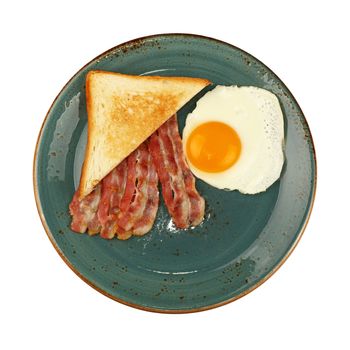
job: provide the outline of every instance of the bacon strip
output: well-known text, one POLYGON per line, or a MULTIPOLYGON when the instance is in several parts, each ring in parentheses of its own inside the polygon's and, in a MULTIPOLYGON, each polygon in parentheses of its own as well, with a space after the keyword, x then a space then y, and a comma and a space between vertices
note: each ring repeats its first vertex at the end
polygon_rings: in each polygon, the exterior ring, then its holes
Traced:
MULTIPOLYGON (((133 183, 129 182, 130 190, 127 186, 127 191, 133 194, 130 199, 131 200, 127 200, 128 206, 126 210, 122 210, 118 216, 117 222, 119 227, 126 231, 130 231, 132 228, 135 220, 137 220, 142 214, 147 200, 146 195, 147 191, 148 169, 147 165, 148 159, 148 153, 147 148, 143 143, 135 152, 135 164, 133 164, 133 168, 135 169, 135 173, 133 177, 133 183)), ((122 201, 125 199, 123 197, 122 201)))
POLYGON ((125 190, 126 176, 127 170, 126 161, 123 161, 120 165, 113 169, 102 181, 102 193, 101 198, 98 209, 98 217, 102 227, 100 233, 101 237, 109 239, 113 238, 117 230, 116 220, 116 216, 119 211, 120 202, 125 190))
POLYGON ((125 190, 124 194, 120 202, 120 209, 122 212, 127 211, 131 203, 133 195, 134 195, 134 187, 136 179, 136 171, 137 155, 138 153, 136 149, 133 153, 131 153, 127 159, 127 178, 125 190))
POLYGON ((150 150, 162 187, 162 191, 165 203, 169 212, 173 219, 176 226, 182 228, 198 225, 203 220, 205 203, 203 198, 199 195, 195 187, 195 180, 186 163, 181 140, 178 129, 176 115, 165 123, 151 136, 150 143, 150 150))
POLYGON ((101 194, 101 186, 97 184, 97 187, 87 196, 83 200, 79 201, 79 196, 78 189, 75 193, 71 202, 69 206, 70 213, 72 216, 71 229, 76 232, 83 233, 87 230, 90 235, 98 233, 100 230, 100 223, 97 216, 97 211, 100 200, 101 194))
POLYGON ((176 158, 179 168, 181 168, 184 181, 185 187, 189 200, 191 209, 190 208, 189 220, 191 226, 196 226, 203 220, 205 209, 205 202, 203 198, 199 194, 195 186, 195 178, 189 168, 187 164, 183 150, 183 146, 181 138, 179 132, 178 128, 177 119, 175 115, 174 117, 170 118, 168 122, 168 130, 171 138, 173 142, 173 146, 176 158))
POLYGON ((162 161, 163 165, 159 162, 157 169, 162 186, 164 200, 170 214, 174 220, 176 226, 180 228, 185 228, 189 226, 188 216, 190 208, 189 207, 188 198, 186 195, 185 188, 181 174, 181 169, 178 168, 175 158, 172 142, 169 137, 167 123, 166 123, 158 129, 157 150, 162 157, 162 161), (163 175, 167 173, 163 183, 160 175, 160 171, 163 175))
POLYGON ((133 234, 139 236, 143 235, 150 231, 152 227, 157 213, 159 201, 158 181, 158 177, 155 166, 152 159, 151 155, 148 151, 148 177, 147 192, 145 197, 146 201, 144 210, 141 217, 137 220, 135 222, 133 226, 133 234))

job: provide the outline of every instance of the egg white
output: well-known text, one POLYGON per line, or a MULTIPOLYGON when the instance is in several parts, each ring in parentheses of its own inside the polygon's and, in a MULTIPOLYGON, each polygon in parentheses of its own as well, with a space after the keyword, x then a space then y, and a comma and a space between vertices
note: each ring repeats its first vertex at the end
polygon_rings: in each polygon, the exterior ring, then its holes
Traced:
POLYGON ((254 194, 264 191, 274 183, 280 176, 284 160, 283 150, 284 132, 283 114, 277 98, 272 92, 256 87, 218 86, 198 100, 196 107, 187 117, 183 135, 183 141, 184 151, 190 168, 194 175, 211 185, 220 189, 237 190, 246 194, 254 194), (242 147, 240 156, 236 163, 226 170, 221 172, 205 172, 195 167, 189 160, 186 153, 186 145, 188 138, 193 130, 200 125, 212 121, 222 122, 232 127, 240 137, 242 147))

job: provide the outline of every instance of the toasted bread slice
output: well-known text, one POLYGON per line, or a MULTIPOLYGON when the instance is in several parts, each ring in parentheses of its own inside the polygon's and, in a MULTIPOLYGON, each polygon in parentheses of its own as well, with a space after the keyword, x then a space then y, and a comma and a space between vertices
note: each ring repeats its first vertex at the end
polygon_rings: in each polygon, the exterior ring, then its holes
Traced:
POLYGON ((178 111, 181 107, 206 86, 211 83, 207 79, 180 77, 135 76, 102 71, 90 71, 86 78, 86 93, 88 120, 88 138, 79 189, 80 199, 89 194, 98 183, 116 166, 142 143, 168 119, 178 111))

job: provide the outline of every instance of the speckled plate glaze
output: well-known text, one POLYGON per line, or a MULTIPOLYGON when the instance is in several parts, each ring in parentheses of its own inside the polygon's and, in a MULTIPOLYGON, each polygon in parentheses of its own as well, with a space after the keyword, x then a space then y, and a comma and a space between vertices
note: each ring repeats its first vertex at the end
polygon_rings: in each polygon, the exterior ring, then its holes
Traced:
MULTIPOLYGON (((87 283, 109 297, 128 305, 146 310, 162 312, 190 312, 208 309, 233 301, 253 290, 273 274, 289 255, 298 241, 308 220, 314 199, 316 182, 316 168, 314 148, 309 128, 300 108, 291 93, 273 72, 251 55, 229 44, 208 37, 180 34, 167 34, 141 38, 120 45, 97 57, 80 70, 67 84, 54 101, 45 119, 39 135, 34 161, 34 191, 40 217, 49 238, 60 255, 72 270, 87 283), (215 189, 197 179, 198 190, 205 197, 207 205, 205 220, 200 226, 186 231, 176 230, 162 202, 152 232, 141 238, 134 237, 127 241, 105 240, 97 236, 91 237, 74 233, 69 228, 70 220, 68 205, 78 183, 86 139, 87 122, 84 84, 86 73, 92 69, 100 69, 132 74, 204 77, 211 80, 214 84, 258 86, 271 91, 278 96, 285 117, 285 155, 286 159, 281 178, 265 192, 255 195, 243 195, 236 191, 230 192, 215 189)), ((194 109, 196 101, 208 88, 178 112, 181 131, 187 114, 194 109)))

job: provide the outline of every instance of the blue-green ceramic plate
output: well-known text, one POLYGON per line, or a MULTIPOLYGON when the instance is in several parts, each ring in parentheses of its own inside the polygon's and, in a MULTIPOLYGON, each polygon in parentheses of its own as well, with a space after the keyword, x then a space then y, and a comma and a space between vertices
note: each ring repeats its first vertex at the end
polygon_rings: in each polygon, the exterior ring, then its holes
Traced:
MULTIPOLYGON (((190 312, 208 309, 233 301, 253 290, 267 279, 282 265, 297 243, 307 223, 314 199, 316 182, 316 168, 314 148, 309 128, 301 110, 291 93, 276 75, 262 63, 247 53, 227 43, 201 36, 178 34, 168 34, 141 38, 120 45, 97 57, 80 70, 67 84, 54 101, 45 119, 38 139, 34 162, 34 189, 39 214, 49 238, 60 255, 72 270, 87 283, 107 296, 128 305, 147 310, 163 312, 190 312), (84 154, 87 123, 85 93, 85 75, 91 68, 132 74, 203 77, 211 80, 214 84, 235 85, 254 85, 269 90, 278 96, 285 117, 285 155, 286 159, 281 178, 265 192, 255 195, 243 195, 236 191, 228 192, 216 189, 197 179, 198 191, 205 197, 207 205, 205 220, 199 227, 185 231, 175 229, 162 202, 160 206, 152 232, 143 237, 133 237, 127 241, 105 240, 97 236, 79 235, 69 230, 70 218, 68 206, 77 185, 84 154)), ((186 115, 191 111, 204 91, 178 112, 180 131, 184 125, 186 115)))

